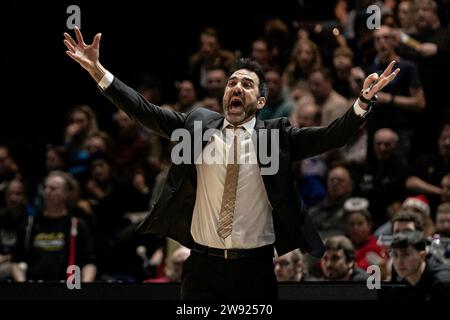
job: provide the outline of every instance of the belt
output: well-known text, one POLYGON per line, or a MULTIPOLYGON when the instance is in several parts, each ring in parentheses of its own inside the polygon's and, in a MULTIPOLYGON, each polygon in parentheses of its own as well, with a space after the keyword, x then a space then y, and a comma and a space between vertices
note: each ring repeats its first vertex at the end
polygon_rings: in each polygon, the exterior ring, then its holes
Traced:
POLYGON ((221 249, 209 247, 194 243, 194 244, 191 250, 197 253, 211 256, 220 257, 229 260, 235 260, 247 258, 266 257, 273 257, 274 251, 274 245, 269 245, 257 248, 249 249, 221 249))

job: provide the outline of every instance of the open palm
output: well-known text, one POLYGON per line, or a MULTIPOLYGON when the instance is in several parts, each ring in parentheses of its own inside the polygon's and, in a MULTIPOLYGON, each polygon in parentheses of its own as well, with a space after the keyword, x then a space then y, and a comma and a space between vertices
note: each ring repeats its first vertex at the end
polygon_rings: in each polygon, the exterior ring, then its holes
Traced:
POLYGON ((84 42, 83 37, 80 30, 76 27, 74 28, 77 41, 74 40, 68 33, 64 33, 65 38, 64 43, 68 50, 66 51, 67 55, 77 62, 85 69, 89 71, 93 69, 98 62, 99 58, 99 48, 101 35, 100 33, 96 34, 92 43, 93 44, 88 45, 84 42))

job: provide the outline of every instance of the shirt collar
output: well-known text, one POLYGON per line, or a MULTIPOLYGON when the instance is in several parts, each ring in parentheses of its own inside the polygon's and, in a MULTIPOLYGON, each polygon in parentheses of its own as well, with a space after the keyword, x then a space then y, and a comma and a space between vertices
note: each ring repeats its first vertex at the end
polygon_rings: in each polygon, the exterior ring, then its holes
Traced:
MULTIPOLYGON (((241 127, 245 129, 248 133, 252 134, 256 123, 256 116, 246 122, 242 124, 238 125, 238 127, 241 127)), ((226 120, 228 119, 224 119, 224 124, 223 122, 222 130, 228 126, 228 125, 235 126, 226 120)))

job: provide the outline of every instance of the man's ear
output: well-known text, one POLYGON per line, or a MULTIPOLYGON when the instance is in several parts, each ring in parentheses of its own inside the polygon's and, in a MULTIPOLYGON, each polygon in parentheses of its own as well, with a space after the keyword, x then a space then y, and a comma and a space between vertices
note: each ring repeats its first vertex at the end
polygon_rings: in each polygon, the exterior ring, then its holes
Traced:
POLYGON ((426 260, 427 252, 425 251, 420 251, 419 254, 421 259, 424 261, 426 260))
POLYGON ((349 261, 351 262, 347 262, 347 266, 348 266, 350 270, 354 269, 355 265, 355 261, 349 261))
POLYGON ((258 109, 262 109, 265 106, 266 102, 266 98, 264 97, 259 97, 257 103, 257 107, 258 109))

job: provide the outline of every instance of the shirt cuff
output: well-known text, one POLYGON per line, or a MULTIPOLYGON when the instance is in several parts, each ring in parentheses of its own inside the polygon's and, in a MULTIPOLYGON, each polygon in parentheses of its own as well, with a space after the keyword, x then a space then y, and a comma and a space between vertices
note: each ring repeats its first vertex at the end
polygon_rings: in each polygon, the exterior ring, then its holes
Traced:
POLYGON ((114 76, 108 71, 107 70, 103 77, 98 83, 98 85, 100 88, 100 89, 104 91, 105 90, 110 86, 114 79, 114 76))
POLYGON ((359 97, 354 104, 353 107, 355 114, 360 117, 364 118, 369 110, 366 110, 360 107, 360 102, 359 97))

